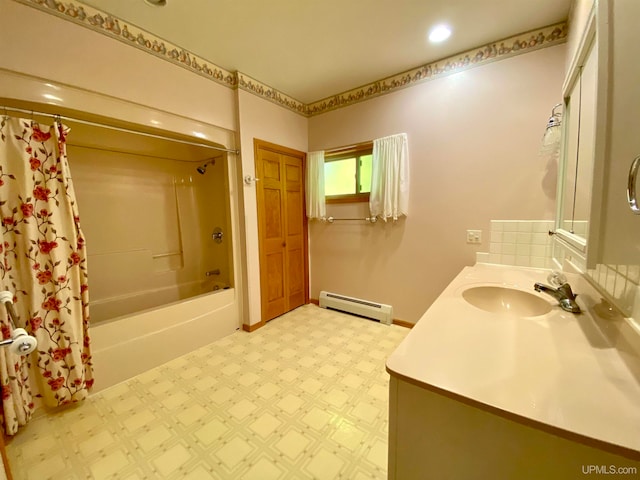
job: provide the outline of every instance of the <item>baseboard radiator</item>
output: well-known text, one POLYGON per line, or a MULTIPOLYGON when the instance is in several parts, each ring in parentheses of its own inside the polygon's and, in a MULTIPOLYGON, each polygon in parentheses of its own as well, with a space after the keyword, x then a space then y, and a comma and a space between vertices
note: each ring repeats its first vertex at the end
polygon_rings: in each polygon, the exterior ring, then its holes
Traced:
POLYGON ((331 309, 353 314, 371 319, 377 320, 381 323, 389 325, 392 323, 393 311, 393 306, 341 295, 324 291, 320 291, 319 306, 323 308, 331 309))

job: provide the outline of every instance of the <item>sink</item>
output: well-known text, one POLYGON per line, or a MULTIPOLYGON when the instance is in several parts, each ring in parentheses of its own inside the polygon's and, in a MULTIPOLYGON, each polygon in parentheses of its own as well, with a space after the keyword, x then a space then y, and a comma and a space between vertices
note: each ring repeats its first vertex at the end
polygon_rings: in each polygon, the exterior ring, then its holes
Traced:
POLYGON ((513 288, 501 286, 478 286, 465 289, 462 293, 462 297, 470 304, 476 307, 486 311, 498 314, 509 314, 515 316, 531 317, 543 315, 551 311, 553 306, 546 299, 542 298, 535 294, 513 288))

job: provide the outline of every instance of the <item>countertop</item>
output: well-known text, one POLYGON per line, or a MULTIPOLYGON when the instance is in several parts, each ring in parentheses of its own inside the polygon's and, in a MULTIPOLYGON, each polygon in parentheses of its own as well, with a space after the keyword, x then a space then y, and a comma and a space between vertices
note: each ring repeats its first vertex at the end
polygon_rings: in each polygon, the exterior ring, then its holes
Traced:
POLYGON ((491 408, 553 429, 640 453, 640 333, 629 320, 609 308, 600 295, 581 275, 566 273, 583 313, 576 315, 561 310, 554 298, 533 291, 534 282, 547 283, 548 270, 483 264, 463 269, 426 312, 387 361, 387 370, 390 374, 432 390, 445 392, 466 401, 491 408), (533 293, 547 300, 553 307, 549 313, 533 317, 516 317, 487 312, 467 303, 461 294, 469 286, 502 285, 533 293))

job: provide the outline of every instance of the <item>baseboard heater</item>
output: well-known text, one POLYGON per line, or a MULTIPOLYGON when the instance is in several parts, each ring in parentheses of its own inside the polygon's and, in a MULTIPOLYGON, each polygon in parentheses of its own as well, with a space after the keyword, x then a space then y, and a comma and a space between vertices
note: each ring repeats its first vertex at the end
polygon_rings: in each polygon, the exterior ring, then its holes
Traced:
POLYGON ((393 310, 392 306, 388 305, 341 295, 324 291, 320 291, 319 306, 323 308, 332 309, 372 319, 377 320, 381 323, 389 325, 392 323, 393 310))

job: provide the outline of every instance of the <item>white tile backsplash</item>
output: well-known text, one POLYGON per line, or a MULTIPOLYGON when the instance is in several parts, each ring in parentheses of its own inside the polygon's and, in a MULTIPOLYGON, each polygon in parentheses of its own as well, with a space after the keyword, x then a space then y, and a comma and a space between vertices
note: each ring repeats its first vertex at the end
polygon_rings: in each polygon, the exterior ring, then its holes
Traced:
POLYGON ((552 241, 548 232, 554 228, 554 221, 550 220, 492 220, 489 235, 490 240, 488 252, 476 252, 476 263, 490 263, 508 265, 527 266, 541 268, 552 268, 552 241))
POLYGON ((562 268, 569 263, 576 270, 583 274, 602 292, 604 297, 613 304, 627 317, 637 318, 640 308, 640 266, 636 265, 597 264, 594 268, 588 268, 584 253, 575 250, 558 239, 554 244, 553 256, 557 262, 556 267, 562 268))

